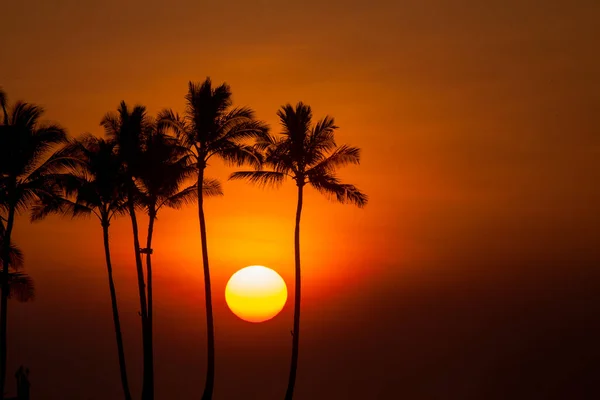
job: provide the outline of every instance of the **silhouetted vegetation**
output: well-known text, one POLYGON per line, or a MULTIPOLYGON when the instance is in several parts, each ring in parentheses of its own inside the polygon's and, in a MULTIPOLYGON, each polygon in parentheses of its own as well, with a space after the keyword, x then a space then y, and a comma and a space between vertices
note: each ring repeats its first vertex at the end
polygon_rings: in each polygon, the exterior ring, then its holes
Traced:
POLYGON ((132 399, 128 382, 124 348, 114 281, 109 242, 109 227, 111 222, 115 217, 126 214, 126 199, 124 195, 124 178, 120 162, 116 155, 114 142, 92 136, 88 134, 72 141, 66 148, 65 153, 78 161, 77 167, 59 177, 58 185, 62 188, 63 192, 61 196, 46 197, 32 208, 32 220, 39 220, 52 213, 57 213, 66 216, 77 217, 95 215, 98 219, 102 228, 106 263, 119 362, 122 383, 125 399, 132 399))
MULTIPOLYGON (((195 163, 198 182, 205 182, 205 170, 211 157, 220 158, 229 164, 239 166, 245 164, 260 166, 262 156, 251 146, 243 142, 248 139, 259 139, 267 137, 268 129, 264 123, 255 119, 254 112, 249 108, 232 108, 231 91, 226 83, 213 89, 211 80, 207 78, 202 84, 189 82, 184 116, 180 116, 171 110, 162 111, 159 116, 159 124, 170 127, 176 134, 182 145, 186 147, 195 163)), ((203 193, 198 189, 198 207, 205 288, 207 323, 207 369, 206 384, 202 399, 207 400, 212 398, 214 385, 215 365, 214 327, 206 225, 203 207, 203 193)), ((209 185, 218 185, 217 181, 211 180, 209 185)))
MULTIPOLYGON (((8 277, 8 299, 13 298, 20 302, 26 302, 35 298, 35 292, 33 280, 26 274, 21 271, 24 265, 24 257, 22 251, 14 244, 10 244, 9 255, 9 269, 10 269, 8 277)), ((0 248, 3 248, 5 231, 4 222, 0 219, 0 248)), ((3 262, 2 254, 0 254, 0 262, 3 262)), ((4 290, 1 286, 0 290, 4 290)))
POLYGON ((292 354, 286 400, 293 397, 299 350, 301 297, 300 226, 304 186, 308 184, 335 201, 365 206, 368 198, 353 185, 341 183, 334 173, 339 166, 359 163, 359 149, 345 145, 337 146, 334 137, 335 126, 333 118, 327 116, 313 125, 311 108, 299 102, 295 108, 288 104, 277 111, 283 129, 279 136, 270 135, 268 126, 256 118, 253 110, 246 107, 233 107, 230 87, 225 83, 214 88, 209 77, 202 83, 189 82, 185 110, 182 116, 169 109, 162 110, 155 118, 148 116, 144 106, 138 105, 131 108, 123 101, 115 112, 109 112, 101 120, 105 139, 87 133, 68 141, 64 130, 56 124, 40 124, 42 108, 22 101, 8 107, 5 93, 0 90, 0 101, 4 116, 0 131, 0 260, 2 264, 2 300, 0 332, 0 400, 4 398, 7 353, 6 334, 7 299, 14 298, 24 302, 34 297, 33 285, 30 277, 18 271, 23 263, 22 252, 10 241, 16 214, 30 209, 32 221, 38 221, 51 214, 74 218, 95 215, 101 226, 123 394, 126 400, 133 399, 129 385, 111 257, 109 227, 115 218, 128 215, 131 223, 140 307, 143 359, 142 400, 154 400, 153 309, 153 283, 152 272, 153 238, 158 212, 165 207, 177 209, 197 201, 204 280, 207 336, 207 369, 203 400, 212 399, 215 379, 215 352, 214 323, 204 201, 205 196, 223 195, 220 181, 205 177, 209 161, 213 156, 232 166, 249 165, 253 170, 234 172, 229 179, 244 179, 260 185, 277 186, 290 176, 299 188, 295 225, 295 293, 292 354), (140 245, 139 211, 148 214, 148 223, 145 248, 140 245))
POLYGON ((361 192, 353 185, 341 183, 334 173, 337 168, 347 164, 358 164, 360 152, 358 148, 345 145, 337 146, 334 137, 334 131, 338 128, 334 123, 334 119, 328 116, 312 125, 312 109, 301 102, 294 107, 288 103, 277 112, 283 129, 278 137, 269 135, 260 138, 255 145, 256 149, 266 153, 263 165, 271 169, 263 171, 241 171, 233 173, 229 179, 245 179, 252 183, 264 186, 278 186, 288 177, 295 181, 297 188, 297 203, 294 238, 295 248, 295 292, 293 336, 292 352, 289 379, 285 399, 289 400, 293 398, 298 361, 300 329, 301 292, 300 242, 300 225, 304 186, 308 184, 331 199, 343 203, 351 203, 363 208, 367 203, 367 196, 361 192))
POLYGON ((5 223, 3 246, 1 250, 3 267, 1 282, 2 286, 0 312, 0 400, 4 400, 7 354, 7 319, 9 291, 11 240, 16 214, 26 211, 39 199, 55 196, 59 189, 56 185, 55 175, 64 168, 72 165, 71 160, 63 155, 61 150, 52 153, 55 146, 66 142, 66 133, 60 125, 40 123, 43 110, 40 106, 18 101, 10 108, 7 103, 6 94, 2 91, 0 95, 0 103, 3 113, 3 121, 0 127, 0 204, 1 220, 5 223))

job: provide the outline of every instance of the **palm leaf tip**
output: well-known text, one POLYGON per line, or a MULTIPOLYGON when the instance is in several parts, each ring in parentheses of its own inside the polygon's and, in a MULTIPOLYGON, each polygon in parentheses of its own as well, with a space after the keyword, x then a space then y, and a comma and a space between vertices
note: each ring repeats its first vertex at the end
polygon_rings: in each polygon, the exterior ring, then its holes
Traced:
POLYGON ((354 185, 340 183, 336 177, 326 174, 321 175, 315 175, 309 176, 309 182, 316 190, 323 194, 328 198, 343 204, 353 204, 361 208, 365 207, 368 202, 368 196, 362 192, 354 185))
POLYGON ((20 302, 26 302, 35 299, 35 289, 33 281, 28 275, 21 273, 10 273, 8 281, 9 285, 8 296, 9 298, 13 298, 20 302))

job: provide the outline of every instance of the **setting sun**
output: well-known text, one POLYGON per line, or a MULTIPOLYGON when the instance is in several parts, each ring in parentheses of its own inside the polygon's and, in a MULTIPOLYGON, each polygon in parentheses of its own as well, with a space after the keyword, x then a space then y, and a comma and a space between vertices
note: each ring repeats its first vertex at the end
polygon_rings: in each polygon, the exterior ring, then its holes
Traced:
POLYGON ((262 322, 271 319, 281 311, 287 300, 287 288, 284 280, 278 273, 271 269, 263 266, 250 266, 242 269, 233 274, 226 285, 225 293, 226 301, 230 309, 235 315, 244 320, 251 322, 262 322))

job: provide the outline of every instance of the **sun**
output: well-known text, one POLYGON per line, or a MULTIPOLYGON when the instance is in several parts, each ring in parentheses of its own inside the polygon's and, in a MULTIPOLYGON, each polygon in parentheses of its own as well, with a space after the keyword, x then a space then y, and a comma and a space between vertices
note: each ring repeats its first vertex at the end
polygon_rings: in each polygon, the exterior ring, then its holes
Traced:
POLYGON ((226 286, 225 293, 226 302, 232 312, 240 318, 246 321, 256 323, 266 321, 276 316, 283 308, 287 299, 287 288, 284 280, 278 273, 271 269, 263 266, 249 266, 239 270, 231 276, 226 286))

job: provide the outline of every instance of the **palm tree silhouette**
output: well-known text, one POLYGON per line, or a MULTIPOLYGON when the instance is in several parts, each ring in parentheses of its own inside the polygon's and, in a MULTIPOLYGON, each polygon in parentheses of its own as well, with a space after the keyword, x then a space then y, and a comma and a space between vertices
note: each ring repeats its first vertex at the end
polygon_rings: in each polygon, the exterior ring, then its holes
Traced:
POLYGON ((71 174, 66 174, 58 177, 60 186, 64 189, 65 195, 61 196, 46 197, 32 208, 32 220, 36 221, 44 218, 51 213, 56 213, 64 216, 83 217, 94 215, 98 218, 102 227, 105 258, 107 270, 113 318, 122 386, 125 399, 131 400, 131 395, 129 387, 120 320, 113 274, 109 241, 109 226, 114 217, 123 215, 127 213, 126 200, 124 193, 124 178, 122 172, 120 160, 116 157, 114 142, 95 137, 88 133, 74 140, 65 148, 65 152, 80 162, 78 168, 73 170, 71 174))
MULTIPOLYGON (((217 157, 231 165, 260 165, 260 155, 248 144, 243 143, 245 140, 266 137, 268 129, 264 123, 255 119, 254 111, 246 107, 232 108, 231 91, 229 85, 225 84, 213 88, 210 78, 201 83, 189 82, 186 98, 186 110, 182 117, 170 110, 164 110, 159 115, 160 123, 173 129, 184 146, 188 148, 195 163, 198 182, 204 182, 205 170, 211 157, 217 157)), ((202 190, 198 189, 198 210, 202 251, 205 289, 207 328, 207 369, 205 389, 202 398, 204 400, 212 399, 214 385, 215 365, 214 330, 210 274, 202 190)))
POLYGON ((25 210, 40 197, 54 195, 59 191, 54 182, 53 175, 73 164, 71 158, 63 156, 61 149, 51 154, 53 147, 66 141, 65 131, 59 125, 39 122, 44 110, 41 107, 23 102, 16 102, 9 112, 4 91, 0 95, 0 106, 3 111, 3 122, 0 126, 0 213, 6 215, 1 218, 6 222, 3 247, 1 250, 3 255, 2 288, 0 310, 0 400, 4 399, 7 353, 7 307, 10 263, 9 258, 11 239, 16 214, 25 210))
POLYGON ((313 126, 311 107, 300 102, 294 107, 288 103, 277 112, 282 126, 282 135, 278 137, 268 136, 259 140, 256 144, 257 148, 266 152, 264 164, 272 170, 258 171, 239 171, 232 174, 229 179, 245 179, 253 183, 265 186, 278 186, 288 177, 293 179, 297 186, 297 206, 295 224, 295 294, 293 338, 292 354, 289 378, 285 399, 289 400, 293 398, 298 360, 300 328, 301 280, 300 253, 300 222, 303 203, 303 187, 308 184, 328 197, 341 203, 351 203, 363 208, 367 203, 367 196, 361 192, 353 185, 341 183, 335 174, 336 168, 348 164, 359 164, 360 149, 345 145, 337 146, 334 140, 334 132, 337 128, 332 117, 326 116, 313 126))
MULTIPOLYGON (((135 173, 136 183, 142 205, 145 209, 149 217, 146 247, 141 252, 146 255, 147 293, 148 299, 148 320, 150 340, 152 343, 153 327, 152 255, 153 251, 152 244, 154 225, 160 210, 165 207, 178 209, 185 205, 196 201, 198 194, 197 182, 182 189, 182 184, 195 172, 195 166, 191 164, 191 158, 187 148, 180 145, 177 138, 167 135, 163 125, 156 124, 143 139, 143 149, 140 154, 135 173)), ((205 181, 202 189, 204 196, 217 195, 222 195, 219 181, 205 181)))
POLYGON ((139 192, 135 183, 135 171, 139 169, 139 163, 141 158, 142 146, 144 138, 152 128, 152 121, 147 117, 145 106, 137 105, 130 110, 126 103, 122 101, 119 106, 117 112, 110 112, 105 115, 100 123, 104 128, 106 136, 115 142, 118 158, 122 164, 125 178, 124 189, 126 196, 126 207, 131 219, 140 304, 140 313, 142 325, 143 369, 142 400, 154 400, 154 388, 153 347, 148 315, 147 297, 139 237, 139 231, 136 213, 136 208, 139 204, 139 192))

